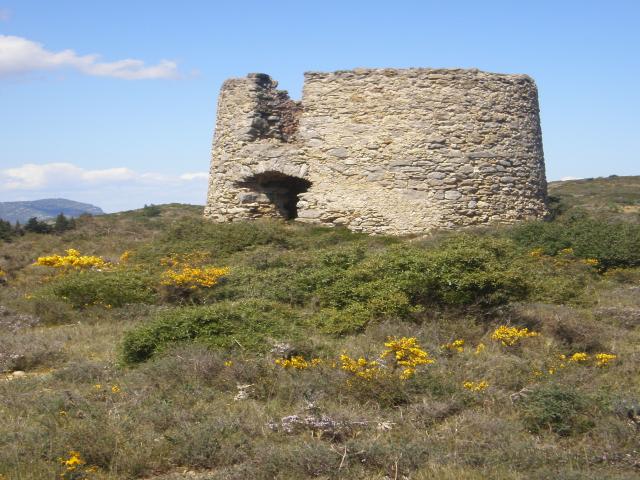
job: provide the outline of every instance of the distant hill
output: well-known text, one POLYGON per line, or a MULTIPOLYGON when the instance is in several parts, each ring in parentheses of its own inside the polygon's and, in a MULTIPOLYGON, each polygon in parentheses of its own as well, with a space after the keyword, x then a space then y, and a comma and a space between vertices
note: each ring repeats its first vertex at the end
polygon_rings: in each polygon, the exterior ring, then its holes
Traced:
POLYGON ((614 175, 607 177, 593 178, 574 180, 549 182, 549 195, 559 201, 559 206, 562 211, 569 211, 575 209, 585 210, 596 217, 620 220, 636 223, 640 223, 640 176, 621 176, 614 175))
POLYGON ((46 219, 53 218, 61 213, 69 217, 77 217, 84 213, 95 215, 100 215, 104 214, 102 209, 93 205, 74 201, 66 199, 43 199, 39 200, 31 201, 0 202, 0 219, 14 223, 18 221, 22 223, 26 222, 29 218, 34 217, 41 219, 46 219))

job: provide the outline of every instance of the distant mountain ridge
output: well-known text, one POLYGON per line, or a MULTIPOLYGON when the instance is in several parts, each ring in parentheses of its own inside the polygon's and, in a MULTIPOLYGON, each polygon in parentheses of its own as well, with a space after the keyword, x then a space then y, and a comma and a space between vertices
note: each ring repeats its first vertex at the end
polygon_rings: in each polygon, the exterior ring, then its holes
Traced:
POLYGON ((42 200, 28 201, 0 202, 0 219, 13 223, 18 222, 25 223, 29 218, 36 217, 43 220, 54 218, 61 213, 69 217, 77 217, 83 213, 87 213, 93 215, 100 215, 104 214, 103 210, 96 206, 89 204, 66 199, 40 199, 42 200))

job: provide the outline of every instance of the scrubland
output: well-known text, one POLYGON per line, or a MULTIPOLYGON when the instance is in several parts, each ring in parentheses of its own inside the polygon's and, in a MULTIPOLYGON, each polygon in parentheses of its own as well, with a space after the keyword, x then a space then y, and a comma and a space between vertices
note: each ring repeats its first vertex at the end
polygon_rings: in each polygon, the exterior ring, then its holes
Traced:
POLYGON ((408 238, 374 237, 274 220, 218 225, 202 221, 200 207, 178 205, 79 219, 75 229, 59 235, 27 234, 0 245, 0 479, 337 479, 636 479, 640 473, 640 230, 636 208, 640 203, 640 180, 626 177, 623 202, 618 178, 553 185, 555 218, 548 221, 408 238))

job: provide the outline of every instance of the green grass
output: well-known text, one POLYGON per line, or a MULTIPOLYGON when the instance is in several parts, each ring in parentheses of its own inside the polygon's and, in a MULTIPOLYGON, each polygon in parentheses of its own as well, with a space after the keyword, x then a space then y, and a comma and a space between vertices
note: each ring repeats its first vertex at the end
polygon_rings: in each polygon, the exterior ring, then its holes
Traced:
POLYGON ((346 231, 273 221, 219 225, 201 221, 199 207, 175 205, 160 206, 152 216, 142 210, 80 220, 76 229, 57 236, 29 234, 1 246, 0 268, 8 274, 0 290, 0 370, 0 473, 9 479, 51 479, 62 473, 59 458, 76 449, 96 471, 89 479, 292 479, 311 478, 520 479, 529 478, 632 479, 638 475, 637 428, 628 415, 640 401, 639 375, 640 311, 637 228, 629 212, 590 208, 618 187, 619 179, 563 184, 565 211, 552 222, 443 234, 421 239, 370 237, 346 231), (341 353, 376 361, 389 336, 415 337, 437 362, 419 369, 414 377, 402 382, 395 374, 364 382, 337 367, 341 353), (196 289, 181 297, 166 295, 160 282, 166 255, 197 253, 208 257, 207 264, 231 267, 228 277, 211 289, 196 289), (130 261, 111 270, 61 274, 31 265, 38 256, 61 252, 69 247, 116 262, 124 250, 133 251, 130 261), (512 348, 491 340, 492 330, 505 323, 541 333, 512 348), (613 352, 619 357, 608 366, 578 365, 559 359, 577 352, 613 352), (332 427, 282 431, 280 419, 294 414, 333 421, 332 427), (323 359, 321 366, 304 370, 285 370, 273 363, 281 354, 323 359), (466 340, 464 352, 448 353, 440 346, 459 338, 466 340), (488 381, 487 390, 475 393, 462 387, 464 381, 488 381), (248 392, 246 400, 234 400, 241 385, 248 392), (15 369, 25 371, 25 376, 10 376, 15 369), (40 322, 20 320, 34 315, 40 322))

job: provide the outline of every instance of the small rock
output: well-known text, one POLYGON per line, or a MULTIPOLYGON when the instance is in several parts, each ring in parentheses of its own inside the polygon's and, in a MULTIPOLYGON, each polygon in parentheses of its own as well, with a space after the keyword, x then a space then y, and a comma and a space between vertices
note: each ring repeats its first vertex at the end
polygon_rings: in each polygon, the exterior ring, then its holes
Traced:
POLYGON ((253 386, 253 384, 247 384, 245 385, 237 385, 238 392, 234 397, 234 401, 238 401, 245 400, 249 398, 250 390, 253 386))
POLYGON ((347 158, 349 155, 348 149, 341 147, 337 148, 336 148, 329 150, 329 154, 338 158, 347 158))
POLYGON ((455 190, 450 190, 445 192, 444 197, 447 200, 455 200, 459 199, 462 195, 459 191, 455 190))

